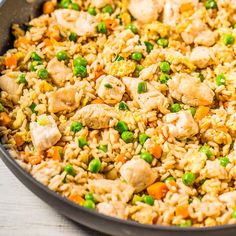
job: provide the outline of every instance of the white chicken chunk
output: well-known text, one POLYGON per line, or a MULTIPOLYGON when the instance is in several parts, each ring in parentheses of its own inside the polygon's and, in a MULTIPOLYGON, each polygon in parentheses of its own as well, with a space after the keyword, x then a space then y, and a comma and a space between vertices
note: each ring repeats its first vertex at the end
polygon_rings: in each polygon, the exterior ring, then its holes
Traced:
POLYGON ((193 19, 192 23, 188 25, 188 26, 182 34, 181 33, 182 38, 186 44, 190 44, 194 43, 200 45, 209 47, 215 44, 215 37, 214 32, 211 31, 206 24, 199 19, 193 19))
POLYGON ((195 47, 192 51, 190 56, 190 60, 198 67, 200 68, 204 68, 208 66, 211 59, 211 51, 208 47, 200 46, 199 47, 195 47))
POLYGON ((181 111, 177 113, 170 113, 166 115, 163 119, 166 124, 166 125, 168 128, 169 134, 176 138, 182 139, 183 138, 187 138, 196 135, 199 131, 198 125, 197 124, 193 118, 192 114, 188 111, 181 111))
POLYGON ((91 4, 94 6, 98 8, 101 8, 107 5, 107 4, 111 4, 112 2, 112 0, 91 0, 91 4))
POLYGON ((154 183, 157 177, 157 173, 152 170, 149 164, 145 161, 139 158, 135 159, 132 159, 128 161, 121 167, 120 172, 121 175, 124 180, 135 188, 135 192, 140 192, 153 183, 154 183))
POLYGON ((92 104, 84 107, 78 111, 76 113, 72 118, 72 120, 82 121, 83 125, 84 125, 88 127, 88 128, 97 129, 109 128, 110 126, 110 121, 113 119, 118 117, 118 114, 114 108, 109 106, 105 104, 92 104))
POLYGON ((47 69, 53 81, 56 85, 60 87, 64 86, 65 83, 67 78, 68 74, 72 73, 71 69, 67 67, 64 63, 59 61, 55 58, 48 62, 47 69))
POLYGON ((51 147, 57 143, 60 139, 61 138, 61 134, 57 126, 57 125, 52 116, 42 115, 40 115, 37 122, 31 122, 30 125, 30 132, 33 144, 37 151, 42 151, 47 149, 51 147))
POLYGON ((157 108, 163 113, 167 113, 168 111, 167 109, 169 104, 167 98, 153 86, 148 82, 142 81, 144 80, 128 77, 124 77, 122 80, 126 87, 128 92, 133 99, 137 102, 140 107, 146 111, 149 111, 157 108), (140 83, 144 83, 147 87, 147 92, 141 93, 138 92, 138 87, 140 83))
POLYGON ((77 90, 76 87, 70 86, 69 87, 61 88, 54 92, 50 92, 48 95, 48 108, 49 112, 55 113, 63 111, 70 112, 77 108, 79 104, 78 103, 76 100, 76 94, 77 90))
POLYGON ((219 196, 219 200, 225 203, 231 207, 234 207, 236 204, 236 191, 232 191, 230 192, 224 193, 219 196))
POLYGON ((54 11, 55 16, 58 23, 60 25, 64 28, 76 33, 79 36, 92 36, 96 32, 96 28, 97 22, 95 17, 86 12, 78 11, 67 9, 61 9, 54 11))
POLYGON ((102 75, 104 76, 99 77, 96 82, 97 93, 99 97, 105 101, 105 103, 110 104, 115 104, 121 101, 124 93, 125 93, 125 87, 123 83, 120 80, 113 76, 109 75, 108 76, 102 75))
POLYGON ((142 23, 150 23, 153 21, 157 20, 159 14, 163 9, 164 4, 162 0, 130 0, 129 3, 128 8, 130 12, 137 20, 138 21, 142 23))
POLYGON ((114 217, 123 218, 123 219, 128 217, 126 216, 125 211, 125 204, 121 202, 115 201, 117 202, 113 202, 105 203, 107 202, 98 203, 96 206, 97 209, 99 213, 100 213, 114 217))
POLYGON ((22 92, 22 91, 18 83, 17 82, 17 78, 19 74, 20 73, 14 72, 10 72, 10 73, 0 76, 0 89, 6 92, 10 95, 10 97, 14 103, 17 103, 19 99, 19 97, 22 92))
POLYGON ((198 106, 203 105, 203 106, 212 104, 214 96, 214 93, 210 87, 206 84, 200 81, 201 80, 190 75, 183 73, 179 73, 172 77, 172 79, 168 81, 169 91, 171 96, 176 99, 183 102, 184 103, 193 106, 198 106))

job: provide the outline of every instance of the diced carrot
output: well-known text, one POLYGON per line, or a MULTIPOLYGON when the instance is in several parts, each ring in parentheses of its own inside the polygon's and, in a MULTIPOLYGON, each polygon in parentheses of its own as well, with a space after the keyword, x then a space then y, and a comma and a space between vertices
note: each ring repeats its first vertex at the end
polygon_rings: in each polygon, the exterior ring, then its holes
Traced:
POLYGON ((100 71, 95 71, 95 75, 94 79, 96 80, 105 73, 104 72, 103 70, 98 70, 100 71))
POLYGON ((13 54, 11 55, 6 57, 5 59, 5 63, 6 67, 11 68, 16 68, 17 64, 17 57, 13 54))
POLYGON ((178 186, 176 182, 177 181, 171 180, 169 181, 168 182, 169 185, 177 188, 178 186))
POLYGON ((70 200, 80 205, 83 205, 84 201, 84 199, 78 194, 71 194, 69 197, 70 200))
POLYGON ((49 14, 53 12, 55 8, 54 3, 52 1, 48 1, 44 3, 43 6, 43 14, 49 14))
POLYGON ((153 184, 148 187, 147 190, 148 194, 152 196, 153 197, 158 200, 164 198, 167 193, 169 189, 168 188, 166 184, 162 182, 157 182, 153 184))
POLYGON ((118 24, 117 20, 113 19, 108 19, 104 20, 104 22, 106 26, 107 29, 111 29, 115 28, 118 24))
POLYGON ((18 147, 22 146, 25 142, 25 141, 22 137, 21 135, 17 134, 15 134, 14 137, 15 142, 17 147, 18 147))
POLYGON ((45 48, 47 46, 51 46, 52 44, 50 39, 49 38, 45 38, 44 40, 45 48))
POLYGON ((32 165, 36 165, 41 163, 42 159, 42 156, 40 155, 32 155, 34 156, 29 156, 28 158, 28 162, 32 165))
POLYGON ((184 217, 184 219, 188 217, 189 216, 188 205, 181 205, 176 207, 176 211, 175 212, 177 216, 182 216, 183 219, 184 217))
POLYGON ((120 154, 116 159, 116 160, 117 165, 120 161, 123 165, 127 160, 124 154, 120 154))
POLYGON ((182 13, 188 11, 195 9, 194 8, 193 4, 189 2, 190 3, 185 3, 180 6, 180 12, 182 13))
POLYGON ((160 145, 156 145, 150 148, 150 152, 155 158, 159 159, 160 158, 162 154, 162 150, 160 145))
POLYGON ((52 158, 54 160, 56 160, 61 161, 61 157, 63 153, 63 148, 59 146, 54 146, 48 150, 47 153, 47 157, 52 158))
POLYGON ((93 104, 104 104, 104 101, 102 99, 98 98, 96 99, 95 99, 90 103, 93 104))
POLYGON ((5 112, 1 112, 0 115, 0 126, 9 126, 10 125, 12 120, 11 119, 9 115, 5 112))
POLYGON ((22 37, 18 38, 16 41, 15 39, 14 46, 14 47, 19 48, 17 47, 28 45, 30 44, 30 41, 24 37, 22 37))
POLYGON ((205 106, 199 106, 196 111, 196 113, 194 117, 197 121, 199 121, 203 119, 209 112, 210 108, 205 106))

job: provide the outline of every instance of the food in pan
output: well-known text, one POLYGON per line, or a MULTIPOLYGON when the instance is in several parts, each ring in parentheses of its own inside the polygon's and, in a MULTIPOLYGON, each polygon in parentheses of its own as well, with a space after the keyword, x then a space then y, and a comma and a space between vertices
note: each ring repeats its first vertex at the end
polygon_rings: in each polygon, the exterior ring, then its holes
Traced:
POLYGON ((40 17, 33 19, 24 27, 14 24, 12 30, 15 39, 13 48, 8 50, 0 59, 1 76, 0 81, 0 125, 1 141, 18 163, 26 169, 36 179, 56 192, 80 205, 107 215, 135 221, 144 224, 157 224, 202 227, 236 223, 236 71, 235 67, 236 7, 235 1, 229 0, 164 0, 86 0, 62 0, 60 1, 47 1, 43 6, 43 13, 40 17))

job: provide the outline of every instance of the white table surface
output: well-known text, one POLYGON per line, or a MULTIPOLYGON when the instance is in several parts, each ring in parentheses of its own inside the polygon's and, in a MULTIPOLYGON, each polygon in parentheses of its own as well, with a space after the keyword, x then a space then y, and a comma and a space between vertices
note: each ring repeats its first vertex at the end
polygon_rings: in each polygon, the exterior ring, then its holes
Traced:
POLYGON ((103 234, 94 231, 72 222, 55 211, 26 188, 7 168, 0 158, 0 236, 102 236, 103 234))

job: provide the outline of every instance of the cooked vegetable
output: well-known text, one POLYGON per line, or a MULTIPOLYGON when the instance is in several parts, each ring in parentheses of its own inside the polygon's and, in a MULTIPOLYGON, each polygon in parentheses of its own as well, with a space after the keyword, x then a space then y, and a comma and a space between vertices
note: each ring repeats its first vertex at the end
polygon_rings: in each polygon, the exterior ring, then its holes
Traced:
POLYGON ((173 104, 172 104, 170 109, 172 113, 173 112, 179 112, 181 109, 181 107, 179 103, 175 103, 173 104))
POLYGON ((180 205, 176 207, 176 216, 180 216, 185 219, 186 218, 189 216, 188 205, 180 205))
POLYGON ((128 128, 127 124, 123 121, 119 121, 116 126, 117 127, 115 127, 117 131, 121 134, 125 131, 128 131, 128 128))
POLYGON ((38 77, 43 80, 46 80, 48 78, 49 74, 47 70, 48 69, 41 68, 43 69, 39 69, 37 73, 38 77))
POLYGON ((169 80, 171 79, 170 75, 166 74, 167 73, 162 73, 159 78, 160 82, 160 83, 165 84, 169 81, 167 80, 169 80))
POLYGON ((163 196, 164 198, 167 192, 168 192, 168 188, 165 183, 161 182, 157 182, 153 184, 148 187, 147 190, 148 194, 154 198, 154 199, 159 200, 163 198, 163 196))
POLYGON ((140 154, 140 158, 144 160, 149 163, 152 163, 153 159, 153 156, 148 152, 144 152, 140 154))
POLYGON ((102 144, 98 146, 98 149, 106 153, 108 150, 108 145, 104 144, 102 144))
POLYGON ((5 112, 1 112, 0 115, 0 126, 9 126, 10 125, 12 121, 9 115, 5 112))
POLYGON ((70 127, 70 130, 76 133, 77 132, 79 132, 83 127, 82 123, 80 122, 75 122, 77 121, 73 122, 72 123, 70 127))
POLYGON ((131 55, 131 59, 137 61, 141 61, 141 60, 143 57, 142 53, 138 52, 133 52, 131 55))
POLYGON ((203 119, 204 117, 208 115, 210 108, 205 106, 199 106, 196 111, 195 117, 194 115, 195 120, 199 121, 203 119))
POLYGON ((143 197, 143 202, 151 206, 155 205, 154 204, 154 198, 152 196, 146 195, 143 197))
POLYGON ((60 61, 61 61, 69 59, 69 57, 67 53, 68 52, 63 51, 59 51, 56 55, 57 59, 60 61))
POLYGON ((106 24, 104 22, 100 22, 99 24, 98 22, 97 29, 98 33, 106 34, 107 32, 106 24))
POLYGON ((209 146, 207 145, 202 146, 199 150, 199 152, 205 153, 204 154, 208 157, 206 158, 210 159, 212 155, 212 153, 209 146))
POLYGON ((90 15, 95 16, 96 16, 97 12, 96 13, 96 8, 91 6, 89 6, 88 10, 87 10, 90 15))
POLYGON ((146 93, 148 91, 147 84, 146 82, 140 82, 138 85, 138 86, 137 90, 139 94, 146 93))
POLYGON ((43 13, 45 14, 49 14, 53 12, 55 8, 54 3, 52 1, 48 1, 44 3, 43 6, 43 13))
POLYGON ((162 47, 165 48, 167 47, 169 43, 168 39, 164 38, 160 38, 157 40, 157 44, 162 47))
POLYGON ((105 13, 107 13, 112 14, 114 11, 113 7, 109 4, 107 5, 106 6, 102 8, 102 12, 105 13))
POLYGON ((121 101, 119 104, 119 110, 126 111, 124 110, 129 110, 128 106, 125 102, 121 101))
POLYGON ((79 138, 78 141, 78 146, 83 149, 84 147, 84 146, 88 145, 88 143, 86 139, 84 138, 79 138))
POLYGON ((91 160, 88 167, 88 171, 92 172, 93 173, 98 173, 100 171, 102 164, 100 160, 96 158, 95 158, 91 160))
POLYGON ((64 168, 64 171, 68 174, 74 176, 76 175, 76 172, 71 164, 67 164, 64 168))
POLYGON ((195 178, 196 178, 194 174, 190 172, 186 172, 182 177, 182 182, 186 185, 190 186, 194 184, 195 180, 195 178))
POLYGON ((149 137, 147 134, 143 133, 144 134, 140 134, 139 137, 139 142, 142 146, 144 144, 149 137))
POLYGON ((89 200, 85 200, 83 204, 83 206, 90 209, 94 209, 95 207, 95 203, 93 201, 89 200))
POLYGON ((220 165, 224 167, 225 167, 230 163, 229 158, 225 157, 221 157, 223 158, 220 158, 220 165))
POLYGON ((125 28, 130 30, 135 34, 139 33, 138 32, 138 30, 136 26, 132 23, 128 24, 127 24, 125 28))
POLYGON ((163 61, 162 63, 161 61, 160 68, 163 73, 165 73, 169 74, 171 69, 170 70, 170 66, 169 62, 165 61, 163 61))
POLYGON ((160 145, 155 145, 151 147, 150 150, 151 153, 155 158, 159 159, 162 155, 162 149, 160 145))
POLYGON ((132 132, 128 131, 124 131, 121 135, 122 140, 126 143, 129 143, 133 142, 134 138, 134 134, 132 132))
POLYGON ((218 74, 216 78, 216 83, 218 86, 225 85, 226 85, 226 78, 224 74, 218 74))
POLYGON ((153 50, 154 46, 153 44, 147 41, 144 42, 144 43, 146 47, 147 52, 149 53, 153 50))

